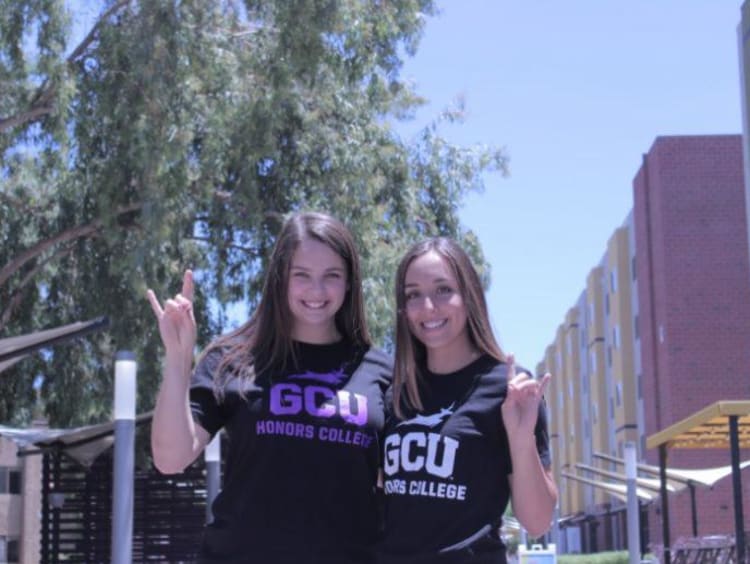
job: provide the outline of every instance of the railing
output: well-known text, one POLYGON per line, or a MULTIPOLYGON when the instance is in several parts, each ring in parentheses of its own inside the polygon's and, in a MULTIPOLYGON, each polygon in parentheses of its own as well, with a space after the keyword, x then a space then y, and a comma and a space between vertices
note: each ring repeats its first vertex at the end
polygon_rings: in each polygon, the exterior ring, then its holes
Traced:
MULTIPOLYGON (((737 559, 735 535, 712 535, 700 537, 681 537, 675 542, 670 551, 671 559, 671 564, 740 564, 737 559)), ((664 548, 661 544, 651 544, 651 551, 658 559, 659 563, 663 563, 664 548)))

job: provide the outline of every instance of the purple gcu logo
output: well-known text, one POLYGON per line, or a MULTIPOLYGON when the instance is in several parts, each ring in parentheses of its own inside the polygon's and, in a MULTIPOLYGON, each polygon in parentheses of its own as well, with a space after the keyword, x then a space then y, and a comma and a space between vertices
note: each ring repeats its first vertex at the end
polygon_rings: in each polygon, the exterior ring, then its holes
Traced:
POLYGON ((346 390, 334 391, 326 387, 315 385, 302 386, 292 383, 283 383, 272 386, 270 394, 270 412, 276 415, 294 415, 304 411, 313 417, 330 418, 338 414, 347 422, 359 426, 363 426, 367 423, 368 410, 366 397, 346 390))

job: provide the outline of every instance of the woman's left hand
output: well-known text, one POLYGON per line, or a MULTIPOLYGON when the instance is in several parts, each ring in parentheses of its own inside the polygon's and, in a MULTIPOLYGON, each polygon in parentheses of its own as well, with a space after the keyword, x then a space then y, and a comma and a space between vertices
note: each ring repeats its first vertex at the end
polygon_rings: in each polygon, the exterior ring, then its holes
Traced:
POLYGON ((506 360, 508 367, 508 380, 506 397, 501 407, 503 421, 509 438, 529 436, 533 436, 537 420, 539 406, 551 378, 550 374, 546 372, 541 380, 537 380, 524 373, 516 374, 514 356, 509 354, 506 360))

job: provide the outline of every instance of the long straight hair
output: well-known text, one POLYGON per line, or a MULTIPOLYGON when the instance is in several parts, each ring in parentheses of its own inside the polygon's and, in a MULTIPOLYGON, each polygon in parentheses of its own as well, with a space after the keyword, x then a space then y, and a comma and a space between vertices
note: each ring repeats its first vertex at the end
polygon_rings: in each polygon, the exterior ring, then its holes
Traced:
POLYGON ((287 220, 278 236, 271 255, 258 306, 249 320, 237 329, 219 337, 206 348, 205 354, 219 348, 223 353, 214 381, 216 397, 221 398, 229 381, 234 378, 240 379, 240 393, 258 374, 272 368, 281 372, 286 371, 290 359, 296 364, 296 356, 292 333, 294 320, 288 304, 288 289, 291 264, 294 253, 303 240, 314 240, 326 245, 342 258, 346 266, 348 288, 342 305, 335 315, 335 325, 340 334, 356 348, 368 348, 371 343, 364 310, 361 273, 359 259, 351 232, 340 221, 324 213, 307 212, 295 214, 287 220))
POLYGON ((406 313, 406 293, 405 284, 407 270, 415 259, 430 252, 435 252, 444 260, 451 270, 457 282, 459 292, 462 297, 467 316, 467 331, 471 344, 483 354, 494 358, 500 362, 505 362, 505 356, 501 350, 493 333, 489 319, 485 296, 480 278, 469 256, 454 240, 444 237, 437 237, 427 239, 411 247, 399 263, 396 275, 395 289, 397 309, 395 361, 394 365, 393 396, 395 413, 400 418, 405 418, 405 410, 421 411, 423 407, 419 391, 419 384, 423 379, 427 364, 427 348, 411 333, 406 313))

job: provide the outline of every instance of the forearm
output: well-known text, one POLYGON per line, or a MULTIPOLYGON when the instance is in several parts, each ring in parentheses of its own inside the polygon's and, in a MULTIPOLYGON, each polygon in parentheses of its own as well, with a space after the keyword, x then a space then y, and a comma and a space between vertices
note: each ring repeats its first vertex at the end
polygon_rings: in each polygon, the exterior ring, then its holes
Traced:
POLYGON ((548 471, 544 469, 536 449, 535 441, 533 435, 527 439, 521 439, 511 440, 510 447, 513 471, 510 477, 511 497, 514 515, 529 533, 534 537, 539 536, 548 530, 557 500, 557 489, 548 471))
POLYGON ((201 436, 207 434, 194 423, 189 404, 189 379, 192 363, 190 359, 167 353, 164 363, 163 376, 152 421, 151 434, 151 447, 155 465, 162 472, 168 474, 181 472, 194 461, 205 445, 205 441, 201 441, 201 436))

